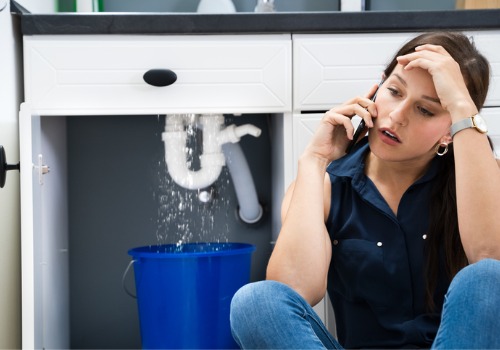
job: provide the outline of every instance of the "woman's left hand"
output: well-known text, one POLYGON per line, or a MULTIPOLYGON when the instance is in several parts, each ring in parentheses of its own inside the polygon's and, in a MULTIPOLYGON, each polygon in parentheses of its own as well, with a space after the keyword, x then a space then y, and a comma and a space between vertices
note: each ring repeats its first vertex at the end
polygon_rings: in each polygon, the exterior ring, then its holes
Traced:
POLYGON ((459 65, 443 47, 436 45, 426 44, 415 48, 415 52, 398 57, 398 63, 404 66, 404 69, 409 70, 415 68, 420 68, 428 71, 432 77, 437 94, 443 108, 450 112, 453 121, 453 116, 456 115, 458 120, 464 113, 467 117, 477 112, 477 109, 469 93, 466 85, 459 65))

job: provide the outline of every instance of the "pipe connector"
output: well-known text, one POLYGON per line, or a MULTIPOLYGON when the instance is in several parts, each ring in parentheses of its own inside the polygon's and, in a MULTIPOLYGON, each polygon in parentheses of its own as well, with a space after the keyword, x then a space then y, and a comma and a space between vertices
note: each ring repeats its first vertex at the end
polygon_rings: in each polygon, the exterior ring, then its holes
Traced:
POLYGON ((261 129, 253 125, 249 124, 245 124, 240 126, 236 127, 235 132, 237 136, 241 138, 242 136, 249 135, 256 137, 259 137, 261 134, 261 129))
POLYGON ((249 135, 256 137, 259 137, 261 133, 261 129, 255 126, 250 124, 246 124, 239 126, 233 124, 228 126, 218 134, 218 142, 221 146, 226 143, 235 143, 239 142, 242 136, 249 135))
POLYGON ((262 206, 259 204, 253 207, 253 208, 255 212, 251 215, 247 217, 246 216, 246 211, 245 211, 240 208, 239 207, 238 214, 239 218, 244 222, 248 224, 253 224, 257 223, 262 219, 263 215, 263 210, 262 206))

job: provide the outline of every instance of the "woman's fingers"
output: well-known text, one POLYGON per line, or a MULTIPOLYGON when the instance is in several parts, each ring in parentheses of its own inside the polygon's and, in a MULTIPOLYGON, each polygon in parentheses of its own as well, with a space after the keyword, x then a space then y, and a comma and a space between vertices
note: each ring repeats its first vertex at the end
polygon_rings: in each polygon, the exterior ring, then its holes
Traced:
POLYGON ((352 139, 352 136, 354 132, 354 128, 352 123, 351 118, 339 112, 332 109, 326 112, 323 118, 325 122, 332 124, 334 127, 342 125, 345 129, 347 138, 352 139))
POLYGON ((375 104, 370 99, 376 91, 377 86, 374 86, 365 97, 357 97, 352 99, 341 105, 334 107, 325 113, 311 141, 306 148, 305 152, 325 159, 329 161, 342 157, 345 153, 345 149, 349 141, 353 139, 355 129, 351 120, 353 116, 357 115, 364 119, 367 127, 373 127, 373 122, 372 117, 377 115, 375 104))
POLYGON ((454 61, 447 51, 443 48, 439 46, 433 45, 423 45, 415 48, 415 52, 410 53, 402 56, 397 57, 398 63, 404 66, 404 69, 409 70, 413 68, 418 67, 430 71, 436 67, 448 64, 454 61))
POLYGON ((401 56, 397 58, 399 64, 403 66, 405 70, 410 70, 414 68, 420 68, 426 70, 432 77, 437 95, 443 108, 450 111, 457 107, 465 101, 471 101, 470 95, 468 91, 459 65, 445 49, 440 46, 429 44, 416 47, 414 52, 401 56))
POLYGON ((368 127, 373 127, 372 117, 376 117, 377 113, 376 108, 373 102, 368 99, 364 98, 358 100, 357 103, 352 103, 339 106, 334 108, 328 112, 336 113, 346 118, 345 121, 343 118, 341 122, 344 126, 346 121, 350 122, 352 125, 351 118, 356 115, 357 115, 364 120, 368 127))
POLYGON ((417 46, 415 49, 416 52, 427 50, 427 51, 431 51, 435 52, 452 57, 449 54, 442 46, 430 44, 425 44, 423 45, 417 46))

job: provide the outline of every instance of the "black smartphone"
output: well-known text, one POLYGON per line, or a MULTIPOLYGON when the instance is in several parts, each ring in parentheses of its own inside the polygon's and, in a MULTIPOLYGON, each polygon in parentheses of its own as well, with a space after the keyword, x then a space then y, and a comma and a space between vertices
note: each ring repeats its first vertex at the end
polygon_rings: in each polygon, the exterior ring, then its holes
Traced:
MULTIPOLYGON (((363 118, 360 122, 353 135, 353 138, 346 149, 347 154, 351 152, 358 139, 365 128, 366 124, 363 118)), ((371 101, 375 101, 378 91, 382 82, 381 82, 378 87, 371 99, 371 101)))

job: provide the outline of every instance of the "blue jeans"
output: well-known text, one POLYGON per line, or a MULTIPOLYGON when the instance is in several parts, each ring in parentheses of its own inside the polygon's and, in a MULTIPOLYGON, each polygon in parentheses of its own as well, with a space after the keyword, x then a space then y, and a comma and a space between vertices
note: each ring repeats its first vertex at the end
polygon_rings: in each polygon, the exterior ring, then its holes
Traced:
MULTIPOLYGON (((244 349, 343 349, 328 331, 311 307, 299 294, 284 284, 274 281, 262 281, 245 285, 234 296, 231 305, 231 327, 234 339, 244 349)), ((433 349, 500 349, 500 260, 484 259, 461 270, 452 281, 445 299, 440 327, 433 345, 433 349)))

